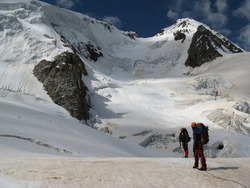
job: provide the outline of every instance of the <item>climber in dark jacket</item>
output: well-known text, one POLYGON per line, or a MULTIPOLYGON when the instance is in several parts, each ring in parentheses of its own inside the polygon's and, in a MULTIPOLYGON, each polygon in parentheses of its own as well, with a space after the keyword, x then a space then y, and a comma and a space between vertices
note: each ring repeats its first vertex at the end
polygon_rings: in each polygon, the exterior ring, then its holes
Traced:
POLYGON ((205 171, 207 170, 206 160, 203 152, 203 144, 201 142, 201 134, 199 133, 199 129, 197 129, 197 125, 194 121, 191 125, 191 126, 193 130, 193 149, 195 162, 193 168, 198 168, 199 164, 199 156, 200 158, 202 167, 198 169, 200 170, 205 171))
POLYGON ((186 128, 183 127, 179 129, 181 130, 181 131, 179 135, 179 140, 180 148, 182 144, 182 146, 184 150, 185 156, 185 158, 188 158, 188 142, 189 142, 191 138, 189 136, 188 132, 186 128))

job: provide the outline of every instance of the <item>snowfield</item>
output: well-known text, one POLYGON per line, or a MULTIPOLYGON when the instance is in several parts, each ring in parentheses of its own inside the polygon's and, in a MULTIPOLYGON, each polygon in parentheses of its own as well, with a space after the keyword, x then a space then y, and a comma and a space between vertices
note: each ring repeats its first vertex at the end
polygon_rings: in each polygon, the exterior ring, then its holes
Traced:
POLYGON ((1 166, 4 170, 3 174, 12 178, 4 179, 0 179, 0 183, 6 187, 16 187, 20 188, 27 187, 42 187, 61 188, 72 187, 76 188, 81 187, 99 188, 104 187, 111 188, 125 188, 129 187, 134 188, 158 188, 160 187, 165 188, 180 187, 187 188, 192 187, 196 188, 203 187, 219 188, 217 187, 234 188, 246 188, 250 186, 248 175, 250 169, 249 165, 250 159, 208 159, 209 171, 203 172, 191 168, 193 161, 192 159, 181 159, 173 158, 169 159, 149 158, 65 158, 44 158, 5 158, 0 162, 1 166), (12 182, 14 177, 16 182, 12 182))
POLYGON ((55 7, 38 1, 22 0, 5 0, 0 3, 0 21, 3 26, 0 31, 0 188, 87 187, 95 188, 110 187, 120 188, 183 187, 223 187, 227 188, 250 187, 249 175, 250 171, 250 73, 250 53, 226 54, 215 60, 193 69, 184 65, 192 35, 200 23, 190 19, 189 32, 184 42, 174 40, 175 25, 165 29, 164 34, 144 39, 143 38, 131 39, 114 27, 109 28, 104 23, 80 14, 55 7), (59 39, 62 34, 74 47, 89 42, 100 45, 104 57, 95 62, 86 58, 83 50, 81 56, 89 75, 82 78, 89 90, 91 101, 90 120, 83 122, 72 118, 66 110, 52 102, 41 84, 32 73, 34 66, 43 59, 51 60, 64 51, 73 51, 59 39), (179 146, 178 136, 181 127, 186 127, 192 138, 192 131, 190 125, 194 121, 203 123, 209 127, 210 141, 205 147, 208 169, 207 173, 193 169, 192 139, 189 145, 189 158, 183 158, 182 150, 179 146), (16 2, 26 2, 26 6, 16 2), (7 4, 14 1, 18 4, 7 4))
POLYGON ((214 96, 206 95, 198 95, 189 84, 184 84, 195 78, 174 78, 170 79, 150 79, 127 81, 104 80, 105 86, 97 89, 98 94, 94 100, 98 117, 95 124, 101 131, 91 128, 70 117, 67 111, 49 101, 43 100, 19 93, 1 90, 0 107, 1 129, 0 133, 1 161, 0 169, 1 175, 0 181, 1 187, 15 187, 19 188, 28 187, 168 187, 200 187, 202 182, 203 187, 250 187, 248 176, 250 169, 250 154, 249 135, 241 134, 228 130, 208 120, 204 114, 208 111, 213 111, 219 108, 232 108, 233 101, 225 99, 220 96, 214 101, 214 96), (182 151, 178 149, 178 133, 181 126, 187 127, 190 135, 193 135, 189 124, 194 120, 206 123, 210 128, 210 142, 205 150, 208 167, 208 172, 201 172, 192 168, 193 164, 192 151, 192 140, 189 145, 190 155, 188 159, 183 158, 182 151), (104 104, 100 98, 104 97, 111 99, 104 104), (103 127, 107 127, 108 133, 103 133, 103 127), (218 145, 223 145, 223 149, 218 149, 218 145), (144 147, 139 146, 145 141, 144 147))

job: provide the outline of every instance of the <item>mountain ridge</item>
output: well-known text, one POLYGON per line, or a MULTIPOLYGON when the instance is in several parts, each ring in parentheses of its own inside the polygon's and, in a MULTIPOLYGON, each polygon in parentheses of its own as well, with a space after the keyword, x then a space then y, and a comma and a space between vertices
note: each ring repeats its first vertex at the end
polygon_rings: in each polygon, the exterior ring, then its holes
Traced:
MULTIPOLYGON (((132 80, 134 79, 163 78, 167 78, 172 75, 177 75, 181 77, 189 75, 192 68, 198 67, 228 53, 234 53, 243 52, 243 50, 235 45, 220 34, 212 30, 206 25, 189 18, 179 19, 171 26, 162 30, 162 32, 150 38, 139 38, 132 32, 118 30, 116 27, 106 22, 96 20, 85 15, 56 7, 49 4, 33 0, 13 3, 1 3, 2 29, 1 45, 0 48, 2 56, 2 67, 0 71, 1 82, 0 87, 12 91, 17 91, 37 97, 46 100, 52 100, 58 104, 63 104, 59 101, 73 93, 61 94, 69 91, 61 86, 63 78, 59 77, 54 84, 61 90, 59 95, 51 95, 51 92, 45 91, 48 86, 40 83, 36 79, 33 73, 36 66, 40 64, 44 59, 52 62, 56 57, 61 55, 65 52, 69 52, 74 54, 80 58, 88 71, 97 71, 111 78, 132 80), (38 94, 37 89, 41 91, 38 94)), ((83 107, 78 107, 73 100, 67 109, 76 109, 82 113, 83 107)), ((89 74, 83 83, 83 88, 88 88, 88 83, 95 77, 89 74)), ((82 97, 90 99, 88 105, 91 105, 91 91, 86 91, 80 93, 87 93, 82 97)), ((88 120, 88 115, 81 116, 74 115, 75 118, 88 120)), ((81 76, 86 78, 86 75, 81 75, 72 82, 77 83, 81 76)), ((80 95, 76 92, 73 96, 80 95)), ((71 66, 67 62, 65 66, 71 66)), ((66 63, 62 60, 61 64, 66 63)))

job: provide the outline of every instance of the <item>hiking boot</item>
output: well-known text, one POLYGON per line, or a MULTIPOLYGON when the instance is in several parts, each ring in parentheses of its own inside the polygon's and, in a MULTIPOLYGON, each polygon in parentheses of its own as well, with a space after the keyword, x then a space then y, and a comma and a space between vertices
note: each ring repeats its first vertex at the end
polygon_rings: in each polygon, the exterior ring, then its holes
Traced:
POLYGON ((201 171, 207 171, 207 168, 206 167, 202 167, 198 169, 201 171))
POLYGON ((198 166, 194 165, 193 168, 198 169, 198 166))

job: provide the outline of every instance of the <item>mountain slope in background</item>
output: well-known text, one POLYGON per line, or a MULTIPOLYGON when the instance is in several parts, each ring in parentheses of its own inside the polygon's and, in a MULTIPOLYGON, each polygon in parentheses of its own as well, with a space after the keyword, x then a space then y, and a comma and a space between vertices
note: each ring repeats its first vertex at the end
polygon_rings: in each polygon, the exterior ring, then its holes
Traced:
MULTIPOLYGON (((65 51, 74 53, 82 59, 86 66, 90 66, 89 73, 93 69, 111 77, 115 76, 115 79, 124 79, 129 80, 139 78, 165 78, 171 76, 181 76, 189 73, 189 68, 199 66, 205 62, 209 62, 225 54, 242 52, 242 50, 224 37, 212 30, 208 26, 191 19, 180 19, 174 25, 167 28, 152 38, 143 39, 136 36, 134 32, 120 31, 109 23, 99 21, 84 15, 57 8, 48 4, 35 1, 28 0, 23 2, 3 3, 1 12, 2 18, 2 32, 1 43, 2 65, 0 75, 2 79, 0 84, 1 88, 33 95, 40 98, 48 100, 48 95, 55 103, 60 105, 67 109, 73 117, 80 119, 89 119, 87 103, 91 104, 90 98, 84 89, 74 88, 69 91, 69 87, 80 85, 81 75, 75 71, 82 68, 77 68, 72 71, 72 65, 77 63, 69 63, 64 59, 60 57, 58 63, 45 63, 44 59, 52 62, 65 51), (37 63, 41 71, 39 76, 35 70, 34 74, 43 84, 43 86, 33 77, 33 71, 37 63), (70 80, 65 80, 66 75, 65 72, 72 72, 78 76, 70 80), (73 100, 72 95, 76 98, 83 94, 85 100, 73 100), (40 79, 41 75, 46 75, 44 79, 40 79), (54 64, 48 68, 47 64, 54 64), (60 71, 59 75, 51 72, 59 72, 60 71), (13 80, 14 76, 19 78, 13 80), (63 86, 63 83, 70 83, 63 86), (48 92, 43 92, 43 88, 48 92)), ((68 58, 71 62, 73 58, 68 58)), ((85 70, 82 74, 87 74, 85 70)))
MULTIPOLYGON (((175 144, 177 138, 176 127, 187 126, 193 121, 203 121, 211 126, 211 133, 217 126, 246 135, 250 135, 249 122, 249 77, 249 65, 247 61, 249 53, 244 52, 238 47, 221 35, 200 22, 190 19, 179 19, 176 23, 150 38, 138 38, 134 32, 120 31, 109 23, 96 20, 85 15, 73 12, 33 0, 27 0, 21 2, 1 3, 1 27, 0 50, 1 54, 0 85, 2 92, 15 92, 32 96, 40 100, 58 104, 65 108, 71 116, 81 119, 83 123, 105 132, 121 139, 130 140, 144 147, 165 148, 170 144, 175 144), (153 137, 156 142, 150 143, 153 137)), ((224 138, 215 143, 225 145, 224 138)), ((213 146, 210 152, 210 156, 218 156, 213 151, 213 146)), ((174 153, 170 150, 170 155, 174 153)))

